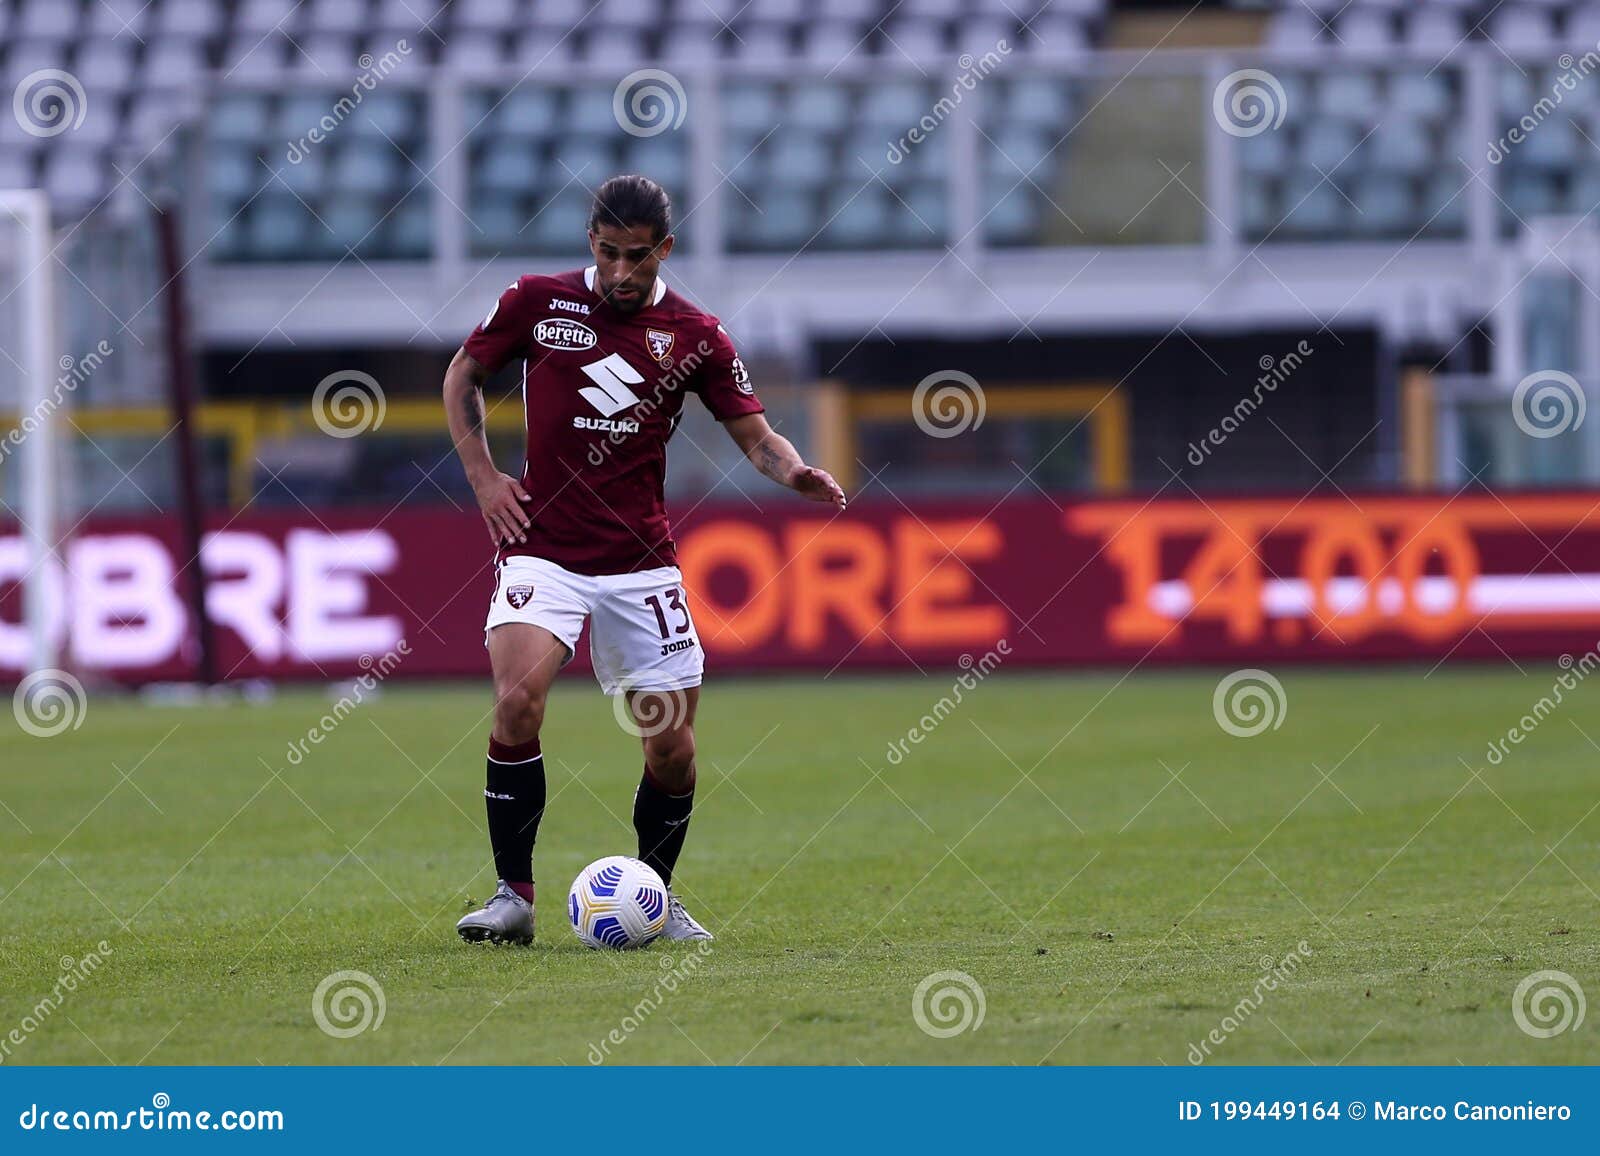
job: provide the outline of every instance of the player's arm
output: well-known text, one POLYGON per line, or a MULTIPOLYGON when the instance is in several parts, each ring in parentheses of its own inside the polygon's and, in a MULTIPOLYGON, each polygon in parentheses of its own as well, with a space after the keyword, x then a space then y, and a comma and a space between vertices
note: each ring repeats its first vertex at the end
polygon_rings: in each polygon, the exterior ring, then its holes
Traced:
POLYGON ((722 424, 747 458, 762 474, 814 501, 829 502, 842 511, 846 505, 846 498, 842 489, 826 471, 807 465, 789 441, 771 429, 764 413, 752 413, 725 420, 722 424))
POLYGON ((498 545, 524 541, 530 521, 524 506, 530 499, 517 480, 499 471, 492 459, 486 433, 484 387, 490 372, 463 349, 459 349, 446 371, 443 387, 443 400, 452 441, 474 492, 493 541, 498 545))

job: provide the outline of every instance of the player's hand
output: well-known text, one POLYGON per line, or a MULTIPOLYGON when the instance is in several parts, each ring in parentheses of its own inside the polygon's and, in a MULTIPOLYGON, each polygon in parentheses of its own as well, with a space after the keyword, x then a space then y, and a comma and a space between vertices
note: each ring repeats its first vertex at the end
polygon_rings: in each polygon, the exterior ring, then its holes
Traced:
POLYGON ((790 481, 791 488, 810 500, 830 503, 842 512, 846 507, 846 497, 842 489, 829 473, 818 468, 801 465, 793 474, 790 481))
POLYGON ((516 479, 502 473, 495 473, 482 482, 474 484, 475 494, 492 540, 496 546, 525 542, 527 530, 532 524, 524 506, 532 500, 516 479))

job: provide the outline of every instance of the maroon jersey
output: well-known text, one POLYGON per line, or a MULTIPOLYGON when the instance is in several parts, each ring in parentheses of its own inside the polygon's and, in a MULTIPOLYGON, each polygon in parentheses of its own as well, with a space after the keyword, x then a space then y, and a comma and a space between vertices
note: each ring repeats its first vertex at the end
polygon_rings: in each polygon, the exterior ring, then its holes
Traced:
POLYGON ((664 500, 666 445, 677 425, 687 392, 695 393, 719 422, 762 411, 746 370, 717 318, 700 310, 657 279, 651 303, 629 314, 603 302, 593 289, 595 268, 550 276, 526 275, 511 286, 465 342, 466 353, 492 373, 520 355, 527 436, 522 485, 530 495, 528 540, 502 548, 502 555, 531 554, 585 575, 625 573, 676 564, 664 500))

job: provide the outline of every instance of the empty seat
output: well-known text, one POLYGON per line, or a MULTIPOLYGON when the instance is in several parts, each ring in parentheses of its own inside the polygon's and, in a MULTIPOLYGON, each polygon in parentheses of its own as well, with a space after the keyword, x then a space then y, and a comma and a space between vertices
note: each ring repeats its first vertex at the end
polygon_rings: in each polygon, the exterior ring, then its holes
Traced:
POLYGON ((1488 36, 1504 51, 1514 54, 1521 52, 1538 53, 1550 51, 1555 45, 1556 38, 1551 14, 1539 8, 1527 6, 1507 6, 1494 11, 1489 19, 1488 36))
POLYGON ((787 29, 776 25, 766 24, 741 29, 732 53, 736 59, 751 64, 781 64, 791 56, 791 45, 787 29))
POLYGON ((198 39, 173 35, 151 41, 147 47, 143 73, 143 83, 151 87, 182 88, 193 89, 199 85, 207 68, 203 43, 198 39))
POLYGON ((536 187, 542 169, 536 148, 523 142, 509 140, 494 144, 481 155, 474 165, 471 179, 475 188, 480 187, 488 193, 525 193, 536 187))
POLYGON ((1436 71, 1429 73, 1404 73, 1391 80, 1390 100, 1395 112, 1417 119, 1432 122, 1443 121, 1455 111, 1455 103, 1447 77, 1442 71, 1436 71))
MULTIPOLYGON (((456 0, 452 14, 453 21, 458 29, 485 31, 497 33, 511 29, 517 23, 520 16, 516 0, 456 0)), ((534 4, 535 9, 543 8, 544 4, 534 4)))
POLYGON ((1406 41, 1413 50, 1444 55, 1462 43, 1464 35, 1461 16, 1454 12, 1441 10, 1431 6, 1421 6, 1408 15, 1406 26, 1406 41))
POLYGON ((156 27, 161 37, 172 36, 204 38, 216 36, 222 29, 224 13, 222 7, 209 0, 161 0, 156 27))
POLYGON ((148 23, 151 7, 147 0, 96 0, 88 9, 88 31, 91 36, 110 38, 130 38, 136 43, 143 34, 148 23))
POLYGON ((1373 121, 1383 113, 1377 78, 1373 73, 1362 71, 1337 71, 1323 74, 1318 85, 1317 109, 1326 116, 1356 121, 1373 121))
POLYGON ((1419 173, 1432 164, 1432 145, 1425 127, 1414 121, 1393 118, 1381 121, 1368 140, 1367 161, 1375 167, 1396 172, 1419 173))
POLYGON ((870 126, 885 129, 904 128, 916 123, 925 115, 931 114, 936 98, 925 85, 905 81, 890 81, 877 84, 868 89, 862 101, 860 116, 870 126))
POLYGON ((67 40, 79 34, 77 5, 56 0, 25 0, 17 12, 15 35, 32 39, 67 40))
POLYGON ((133 51, 135 43, 130 35, 120 39, 87 41, 79 51, 74 66, 75 71, 85 82, 99 88, 121 91, 131 87, 134 78, 133 51))
POLYGON ((1352 199, 1355 203, 1354 227, 1358 234, 1391 237, 1408 234, 1420 223, 1417 219, 1410 183, 1404 176, 1382 173, 1368 173, 1360 176, 1353 182, 1352 199))
POLYGON ((365 32, 369 29, 368 18, 369 14, 366 0, 313 0, 308 6, 306 20, 307 26, 314 31, 350 34, 365 32))
POLYGON ((1029 77, 1016 80, 1006 88, 1003 99, 1004 118, 1008 122, 1044 126, 1064 132, 1071 125, 1071 103, 1067 83, 1044 77, 1029 77))
POLYGON ((778 94, 774 85, 758 83, 741 83, 728 86, 722 93, 723 122, 731 131, 764 135, 768 130, 781 125, 778 94))
MULTIPOLYGON (((515 137, 540 138, 558 131, 561 126, 557 113, 558 99, 556 90, 540 87, 521 87, 510 92, 489 115, 497 133, 515 137)), ((469 117, 469 125, 475 121, 478 117, 469 117)))
POLYGON ((1350 8, 1337 22, 1335 43, 1341 49, 1359 52, 1370 52, 1388 48, 1394 38, 1391 19, 1387 13, 1356 8, 1350 8))
POLYGON ((784 121, 797 127, 820 132, 838 131, 846 125, 850 116, 850 97, 847 89, 837 85, 797 85, 790 93, 784 121))
POLYGON ((273 32, 291 33, 297 31, 300 14, 300 6, 297 0, 242 0, 235 18, 234 35, 258 38, 273 32))
POLYGON ((363 141, 345 144, 331 164, 331 186, 338 191, 374 194, 395 192, 402 161, 389 144, 363 141))

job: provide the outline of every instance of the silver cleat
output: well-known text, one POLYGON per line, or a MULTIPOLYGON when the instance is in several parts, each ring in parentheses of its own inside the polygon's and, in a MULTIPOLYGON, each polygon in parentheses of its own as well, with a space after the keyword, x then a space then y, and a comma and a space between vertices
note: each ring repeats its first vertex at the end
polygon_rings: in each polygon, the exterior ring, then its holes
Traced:
POLYGON ((693 940, 713 940, 714 936, 687 913, 681 901, 675 894, 669 893, 667 920, 661 935, 663 939, 676 941, 693 940))
POLYGON ((533 906, 518 895, 502 880, 494 894, 482 908, 463 917, 457 924, 458 934, 467 942, 530 944, 534 937, 535 920, 533 906))

